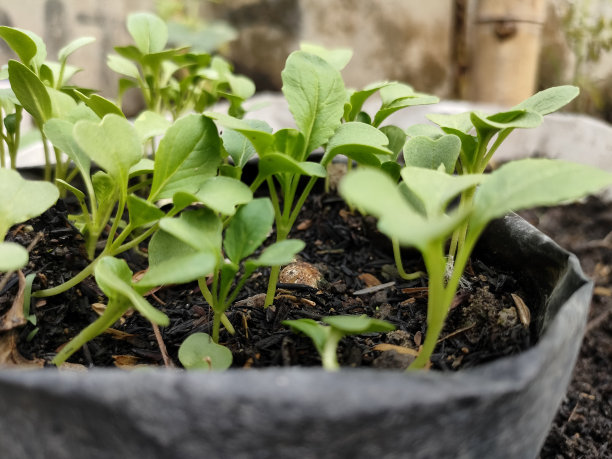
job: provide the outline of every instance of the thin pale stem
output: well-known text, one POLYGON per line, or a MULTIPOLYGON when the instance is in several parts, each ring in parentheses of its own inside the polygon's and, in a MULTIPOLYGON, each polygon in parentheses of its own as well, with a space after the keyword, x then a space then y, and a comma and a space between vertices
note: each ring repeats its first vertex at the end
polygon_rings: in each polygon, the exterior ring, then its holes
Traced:
POLYGON ((412 280, 417 279, 423 276, 425 274, 420 271, 408 274, 404 269, 402 260, 401 255, 401 250, 399 242, 396 238, 392 238, 392 242, 394 258, 397 270, 400 277, 405 280, 412 280))

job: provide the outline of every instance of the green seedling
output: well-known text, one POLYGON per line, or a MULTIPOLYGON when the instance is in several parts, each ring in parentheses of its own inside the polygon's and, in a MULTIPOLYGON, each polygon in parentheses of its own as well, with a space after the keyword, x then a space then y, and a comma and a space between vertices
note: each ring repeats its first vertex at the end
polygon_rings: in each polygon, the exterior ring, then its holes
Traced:
MULTIPOLYGON (((489 115, 477 111, 451 115, 432 114, 427 117, 439 126, 440 130, 430 129, 433 127, 417 128, 413 133, 421 134, 408 139, 404 147, 404 156, 406 164, 435 168, 440 164, 435 154, 427 160, 428 145, 440 145, 440 137, 444 138, 446 143, 454 142, 454 146, 450 148, 455 159, 454 167, 450 155, 444 164, 449 173, 455 171, 460 174, 478 174, 484 172, 496 152, 503 142, 515 129, 534 128, 541 124, 545 115, 557 111, 578 96, 579 88, 572 86, 561 86, 547 89, 534 95, 507 111, 489 115), (461 142, 448 140, 443 134, 457 136, 461 142)), ((468 229, 464 224, 453 235, 449 251, 449 260, 454 259, 458 249, 464 242, 468 229)), ((462 193, 460 206, 467 208, 471 206, 475 190, 471 187, 462 193)))
POLYGON ((382 171, 364 168, 348 174, 340 185, 340 195, 363 212, 377 217, 379 230, 405 247, 414 247, 422 254, 429 279, 427 330, 425 341, 419 355, 409 368, 423 368, 428 362, 437 342, 453 299, 457 292, 460 280, 476 243, 489 222, 509 212, 536 206, 551 205, 577 199, 612 184, 612 174, 588 166, 544 159, 527 159, 510 163, 489 174, 448 175, 443 164, 437 170, 408 166, 401 170, 402 183, 398 184, 382 171), (466 239, 458 248, 453 265, 448 269, 444 249, 451 234, 463 226, 467 227, 466 239), (476 188, 469 206, 464 203, 455 208, 448 208, 453 199, 465 191, 476 188))
POLYGON ((222 160, 221 143, 215 124, 209 119, 200 115, 189 115, 174 122, 160 142, 154 160, 143 159, 143 139, 134 126, 121 116, 110 114, 98 122, 81 120, 73 124, 64 120, 51 120, 44 126, 47 134, 52 141, 70 155, 81 174, 87 192, 88 202, 85 202, 85 193, 63 182, 64 186, 75 194, 81 204, 82 214, 71 217, 84 235, 87 251, 92 261, 84 270, 62 285, 35 292, 35 296, 48 296, 60 293, 77 284, 92 273, 97 261, 104 257, 116 255, 137 246, 157 230, 160 219, 177 214, 190 204, 201 202, 225 216, 233 215, 235 206, 249 201, 253 197, 247 186, 236 180, 226 177, 217 177, 218 168, 222 160), (173 206, 165 213, 155 204, 161 199, 173 199, 173 206), (151 181, 137 181, 136 185, 130 187, 130 179, 152 173, 151 181), (91 161, 96 162, 103 170, 90 175, 91 161), (148 193, 146 199, 136 195, 135 191, 144 191, 145 186, 148 193), (99 244, 99 239, 105 232, 106 240, 99 244))
POLYGON ((122 47, 115 47, 116 54, 108 55, 108 67, 123 76, 119 81, 119 92, 120 98, 128 89, 136 87, 142 94, 148 110, 161 114, 171 113, 174 119, 191 110, 201 112, 222 98, 227 99, 230 103, 229 113, 240 117, 245 113, 241 103, 254 94, 255 86, 247 77, 233 74, 231 65, 219 56, 214 57, 205 52, 192 52, 189 47, 175 48, 167 48, 168 40, 168 27, 162 19, 152 13, 135 13, 128 16, 127 28, 135 44, 122 47))
MULTIPOLYGON (((0 272, 12 272, 25 266, 28 261, 28 254, 25 248, 18 244, 4 241, 11 226, 28 220, 41 214, 55 203, 59 196, 58 188, 47 182, 30 181, 22 178, 19 173, 11 169, 0 168, 0 210, 0 272)), ((4 284, 9 276, 5 276, 0 284, 4 284)))
POLYGON ((125 261, 111 257, 103 257, 95 266, 95 278, 98 285, 108 298, 108 303, 101 316, 65 345, 51 362, 59 366, 85 344, 101 334, 110 327, 126 313, 131 306, 153 323, 163 326, 170 324, 166 315, 152 306, 142 295, 153 287, 140 283, 132 282, 132 272, 125 261))
MULTIPOLYGON (((272 134, 270 127, 257 121, 244 121, 224 114, 206 113, 224 128, 224 147, 234 162, 235 176, 240 176, 240 169, 256 152, 259 156, 258 173, 250 187, 253 191, 266 182, 274 208, 277 241, 285 240, 292 228, 306 199, 318 179, 326 176, 326 168, 337 155, 344 155, 360 164, 378 167, 388 159, 397 156, 404 138, 402 133, 390 127, 386 132, 372 125, 352 120, 342 124, 342 119, 351 103, 339 70, 347 61, 346 49, 335 53, 306 45, 306 49, 314 50, 316 54, 300 50, 291 54, 282 73, 283 91, 298 129, 282 129, 272 134), (307 160, 318 148, 324 148, 324 153, 319 163, 307 160), (304 177, 309 179, 300 191, 300 180, 304 177)), ((411 88, 402 86, 399 91, 395 84, 388 84, 395 92, 386 96, 381 110, 388 114, 403 107, 416 104, 416 98, 411 88)), ((272 304, 279 273, 279 267, 272 267, 265 303, 266 308, 272 304)), ((385 114, 379 114, 377 120, 382 122, 385 114)), ((364 101, 368 97, 364 96, 354 104, 364 101)))
POLYGON ((233 359, 231 351, 226 347, 218 344, 214 342, 211 336, 205 333, 194 333, 187 338, 180 346, 178 356, 181 363, 187 370, 225 370, 230 367, 233 359))
MULTIPOLYGON (((46 46, 40 37, 29 31, 0 25, 0 36, 16 54, 19 60, 10 60, 7 69, 3 69, 11 84, 11 89, 0 94, 0 101, 3 111, 3 124, 7 131, 0 129, 1 146, 0 159, 4 168, 4 144, 6 144, 12 169, 16 167, 16 160, 21 138, 21 123, 23 109, 30 114, 41 134, 45 156, 45 180, 52 180, 51 153, 43 129, 44 123, 53 117, 60 116, 77 104, 70 95, 80 92, 76 88, 69 86, 69 81, 80 69, 66 63, 71 54, 94 41, 92 37, 84 37, 74 40, 59 51, 58 62, 46 62, 47 53, 46 46)), ((66 179, 70 160, 63 159, 60 149, 54 149, 55 169, 53 178, 66 179)))
POLYGON ((274 210, 269 199, 258 198, 251 201, 239 208, 235 215, 230 219, 226 230, 218 212, 208 208, 185 211, 177 218, 165 218, 160 221, 160 231, 153 236, 149 246, 150 269, 140 282, 151 284, 159 283, 158 276, 166 281, 170 275, 173 283, 185 282, 188 278, 197 279, 201 292, 214 312, 212 335, 213 342, 218 343, 220 327, 222 320, 229 331, 233 330, 224 315, 242 289, 248 279, 259 266, 279 266, 291 262, 296 254, 304 248, 304 242, 297 240, 286 240, 275 243, 268 247, 257 257, 251 257, 266 239, 272 228, 274 217, 274 210), (204 270, 202 261, 194 258, 194 254, 206 257, 207 263, 204 270), (178 276, 175 280, 171 276, 178 276))
POLYGON ((357 316, 343 315, 323 317, 321 320, 326 324, 324 325, 319 323, 312 319, 285 320, 281 323, 288 326, 296 333, 302 333, 311 338, 315 347, 321 358, 322 364, 325 369, 329 371, 337 371, 340 367, 337 358, 337 348, 340 341, 344 336, 371 333, 387 332, 395 330, 395 326, 388 322, 371 318, 365 315, 357 316))

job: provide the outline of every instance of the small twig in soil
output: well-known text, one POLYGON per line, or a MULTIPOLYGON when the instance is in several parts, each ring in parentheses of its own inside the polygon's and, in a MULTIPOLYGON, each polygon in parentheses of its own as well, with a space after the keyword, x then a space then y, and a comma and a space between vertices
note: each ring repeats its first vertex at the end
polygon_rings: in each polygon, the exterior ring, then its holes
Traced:
POLYGON ((381 284, 366 288, 359 290, 353 292, 353 295, 360 296, 358 295, 363 295, 377 292, 391 287, 395 285, 395 281, 394 281, 383 284, 381 284))
POLYGON ((174 368, 174 365, 168 354, 167 349, 164 342, 158 325, 154 323, 151 323, 155 336, 157 342, 166 368, 174 368))
POLYGON ((441 338, 437 341, 438 344, 452 337, 462 333, 472 328, 477 324, 473 323, 469 325, 460 329, 458 329, 441 338))
POLYGON ((588 333, 593 330, 597 328, 607 320, 609 315, 612 314, 612 309, 608 309, 593 319, 588 322, 585 333, 588 333))

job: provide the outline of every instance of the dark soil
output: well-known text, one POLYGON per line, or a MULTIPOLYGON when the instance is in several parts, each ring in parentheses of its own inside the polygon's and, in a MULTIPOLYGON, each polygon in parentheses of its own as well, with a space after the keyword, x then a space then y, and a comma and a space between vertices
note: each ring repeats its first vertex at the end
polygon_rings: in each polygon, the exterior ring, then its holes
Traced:
MULTIPOLYGON (((375 230, 373 220, 350 213, 338 197, 318 196, 310 200, 292 236, 306 241, 308 247, 300 254, 302 261, 319 270, 324 280, 315 288, 299 283, 281 283, 274 306, 266 310, 261 307, 267 278, 265 269, 254 275, 228 316, 236 329, 234 337, 222 331, 220 341, 233 351, 235 367, 320 365, 320 360, 309 340, 293 333, 282 324, 282 320, 340 314, 366 314, 392 322, 399 330, 392 333, 350 337, 342 341, 339 351, 340 365, 403 368, 413 359, 407 349, 418 349, 425 332, 426 280, 403 281, 394 272, 390 245, 375 230), (399 346, 382 352, 381 344, 399 346)), ((525 216, 565 247, 579 255, 586 272, 596 280, 596 288, 588 330, 573 381, 540 458, 612 457, 608 451, 612 435, 612 337, 612 242, 605 238, 611 228, 612 209, 596 200, 590 200, 585 204, 528 212, 525 216)), ((451 371, 472 366, 524 350, 533 341, 528 329, 521 322, 510 294, 518 295, 529 305, 530 299, 511 276, 475 259, 469 272, 470 288, 459 292, 432 362, 434 369, 451 371)), ((44 299, 34 299, 32 308, 37 320, 36 326, 30 323, 17 328, 17 353, 3 363, 47 365, 61 346, 97 317, 94 307, 104 306, 106 299, 93 280, 89 279, 67 293, 44 299)), ((23 274, 37 273, 33 290, 60 284, 86 266, 81 251, 81 237, 68 221, 66 208, 60 203, 39 218, 12 230, 10 237, 27 246, 39 232, 43 234, 31 252, 31 261, 23 274)), ((163 365, 162 354, 151 325, 137 314, 128 314, 107 333, 94 340, 72 357, 71 362, 87 367, 106 366, 163 365)), ((212 315, 195 282, 187 286, 163 288, 148 296, 148 300, 171 318, 171 325, 160 331, 173 365, 179 366, 177 353, 180 343, 194 331, 210 332, 212 315)), ((0 318, 9 309, 17 291, 16 275, 0 294, 0 318)), ((136 253, 124 254, 134 272, 146 268, 146 258, 136 253)), ((403 255, 407 272, 423 269, 415 253, 407 252, 403 255)), ((0 332, 0 355, 2 359, 2 336, 0 332)))
POLYGON ((563 247, 577 254, 586 274, 595 281, 595 289, 586 333, 570 387, 557 415, 553 426, 540 455, 540 459, 575 458, 612 458, 612 232, 612 205, 591 197, 585 203, 525 212, 523 216, 549 235, 563 247))

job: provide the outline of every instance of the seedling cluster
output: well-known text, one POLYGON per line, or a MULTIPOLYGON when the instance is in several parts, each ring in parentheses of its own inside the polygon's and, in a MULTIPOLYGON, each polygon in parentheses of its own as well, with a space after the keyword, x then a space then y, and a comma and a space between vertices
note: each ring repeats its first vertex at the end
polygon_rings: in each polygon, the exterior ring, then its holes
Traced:
MULTIPOLYGON (((168 32, 165 23, 153 14, 130 14, 126 25, 134 41, 108 57, 108 65, 119 74, 119 96, 132 87, 140 90, 148 108, 132 122, 124 116, 120 104, 68 83, 78 69, 67 64, 68 56, 93 39, 78 38, 60 51, 57 63, 47 62, 44 42, 32 32, 1 26, 0 36, 15 52, 19 60, 12 60, 2 70, 12 87, 0 93, 0 108, 4 129, 0 131, 0 195, 0 272, 19 270, 27 263, 26 249, 3 241, 10 227, 43 212, 68 191, 76 197, 81 212, 70 217, 83 236, 89 264, 73 278, 60 285, 33 292, 34 297, 47 297, 69 290, 92 274, 109 301, 102 315, 70 341, 52 361, 59 366, 83 345, 113 325, 130 307, 156 325, 167 326, 170 319, 145 299, 146 293, 159 286, 196 281, 213 314, 212 334, 193 333, 182 345, 178 356, 185 368, 224 369, 231 365, 231 352, 219 343, 221 326, 234 333, 226 314, 253 273, 260 267, 271 267, 264 307, 273 305, 280 267, 291 262, 305 243, 288 237, 316 180, 326 178, 328 165, 339 155, 347 157, 350 171, 340 186, 340 193, 353 208, 376 217, 380 231, 392 240, 399 274, 407 279, 423 273, 406 274, 401 263, 400 247, 414 247, 422 253, 429 285, 427 336, 412 369, 427 365, 475 244, 490 221, 514 210, 574 200, 612 184, 612 175, 587 166, 541 159, 514 161, 490 173, 484 172, 496 150, 514 129, 537 127, 545 115, 557 110, 577 96, 578 88, 567 86, 544 90, 508 111, 490 115, 478 112, 429 116, 433 124, 404 127, 385 124, 392 113, 412 106, 436 103, 438 99, 398 82, 378 82, 356 91, 346 88, 340 72, 352 57, 349 49, 330 50, 306 44, 289 56, 282 74, 282 89, 296 125, 274 132, 266 122, 244 118, 243 102, 255 92, 251 80, 233 73, 230 65, 220 57, 183 48, 167 48, 168 32), (19 148, 23 111, 30 114, 46 148, 46 182, 24 181, 14 169, 19 148), (149 269, 138 281, 120 254, 147 244, 149 269), (251 183, 243 181, 243 168, 257 154, 257 175, 251 183), (376 93, 380 96, 381 107, 372 115, 363 111, 364 102, 376 93), (230 102, 227 113, 206 110, 222 97, 230 102), (266 186, 269 198, 253 198, 260 186, 266 186), (318 161, 312 160, 314 151, 323 151, 318 161), (51 148, 56 160, 52 169, 51 148)), ((285 322, 288 326, 311 337, 326 369, 338 369, 336 347, 344 335, 391 331, 392 324, 363 316, 331 316, 323 318, 324 325, 309 319, 285 322)))

